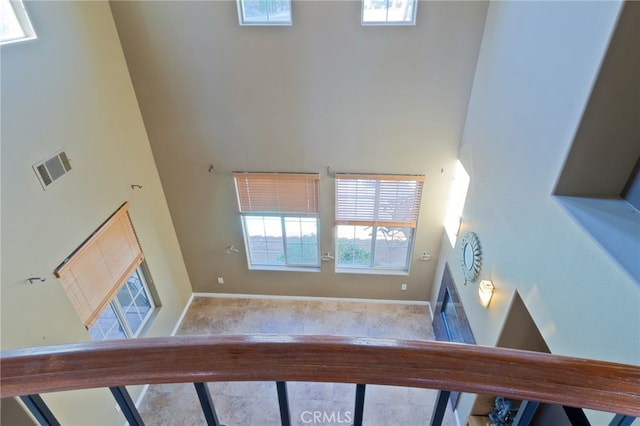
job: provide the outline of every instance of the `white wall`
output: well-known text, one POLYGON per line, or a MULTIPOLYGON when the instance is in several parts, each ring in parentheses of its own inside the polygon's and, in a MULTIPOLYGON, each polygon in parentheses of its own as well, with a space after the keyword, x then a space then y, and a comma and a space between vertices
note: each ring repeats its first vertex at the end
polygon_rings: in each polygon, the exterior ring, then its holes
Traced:
MULTIPOLYGON (((443 239, 437 276, 441 276, 444 262, 449 262, 477 342, 483 345, 495 345, 505 320, 512 297, 517 289, 552 353, 636 364, 640 363, 640 288, 566 213, 551 195, 588 99, 621 7, 619 2, 492 2, 489 10, 459 155, 471 179, 460 235, 472 230, 478 234, 482 248, 483 264, 479 279, 491 279, 497 288, 491 304, 485 311, 478 302, 477 283, 465 286, 460 267, 460 248, 451 249, 448 241, 443 239)), ((466 418, 473 398, 464 394, 458 405, 461 417, 466 418)))
MULTIPOLYGON (((148 335, 169 335, 192 291, 175 234, 108 3, 93 2, 28 2, 27 8, 38 36, 36 41, 8 45, 1 48, 2 237, 1 338, 2 349, 85 341, 90 339, 53 272, 54 268, 80 244, 125 200, 131 203, 130 213, 163 305, 148 335), (62 148, 66 150, 74 168, 44 192, 30 166, 62 148), (29 285, 26 280, 31 275, 47 278, 46 282, 29 285), (132 191, 130 184, 144 185, 142 190, 132 191)), ((62 424, 123 424, 123 417, 114 410, 115 402, 107 390, 45 396, 62 424)))

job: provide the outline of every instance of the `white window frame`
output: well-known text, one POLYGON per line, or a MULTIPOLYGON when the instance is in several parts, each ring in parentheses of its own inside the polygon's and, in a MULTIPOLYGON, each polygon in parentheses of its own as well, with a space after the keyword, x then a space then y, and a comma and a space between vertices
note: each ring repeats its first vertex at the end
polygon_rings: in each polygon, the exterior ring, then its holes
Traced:
POLYGON ((289 7, 289 13, 288 20, 281 20, 273 21, 271 20, 267 11, 267 19, 265 20, 251 19, 246 17, 245 10, 246 9, 245 2, 250 0, 237 0, 238 15, 239 21, 240 26, 292 26, 292 7, 291 0, 257 0, 268 4, 274 1, 282 3, 288 3, 289 7))
MULTIPOLYGON (((340 273, 354 273, 404 275, 409 273, 415 242, 424 176, 394 175, 360 175, 336 174, 336 226, 335 247, 336 253, 335 272, 340 273), (380 228, 395 229, 410 229, 410 235, 407 239, 405 263, 401 266, 376 265, 376 252, 379 238, 380 228), (354 227, 354 234, 359 226, 370 231, 371 237, 369 255, 369 264, 355 264, 341 263, 341 246, 346 238, 340 235, 340 227, 354 227), (389 188, 394 186, 394 181, 400 181, 411 182, 414 186, 410 204, 401 204, 395 205, 383 204, 380 200, 390 201, 389 194, 389 188), (354 185, 342 184, 342 180, 347 181, 360 181, 354 185), (361 187, 359 182, 371 182, 368 184, 364 183, 361 187)), ((399 191, 394 197, 401 195, 405 197, 410 194, 398 184, 395 188, 399 191)), ((358 246, 354 235, 354 247, 358 246)))
MULTIPOLYGON (((251 172, 233 172, 239 212, 241 218, 248 265, 249 269, 267 270, 300 271, 320 271, 320 238, 319 181, 320 177, 319 173, 251 172), (298 219, 313 218, 315 222, 315 243, 316 254, 314 263, 296 263, 288 253, 287 242, 286 222, 287 218, 294 218, 298 219), (277 226, 274 220, 270 221, 271 231, 267 227, 266 223, 261 225, 266 238, 269 232, 279 233, 284 261, 269 261, 268 256, 266 261, 259 260, 256 255, 259 251, 251 251, 255 247, 252 243, 257 241, 251 239, 248 219, 254 217, 279 219, 279 228, 272 228, 277 226)), ((303 241, 305 228, 301 222, 299 231, 301 251, 304 247, 303 241)), ((258 231, 254 236, 260 236, 258 231)), ((265 245, 270 242, 265 240, 265 245)))
POLYGON ((418 0, 413 0, 413 5, 411 13, 411 20, 409 21, 401 20, 403 21, 389 20, 389 6, 401 2, 406 2, 412 0, 363 0, 362 3, 361 24, 364 26, 414 26, 416 22, 416 17, 418 0), (367 10, 376 9, 379 4, 382 4, 386 5, 381 8, 385 10, 385 20, 365 20, 367 12, 367 10))
POLYGON ((119 327, 124 334, 125 338, 137 338, 142 332, 157 308, 148 285, 149 278, 142 264, 136 268, 127 281, 114 297, 88 331, 93 340, 110 340, 109 334, 114 327, 119 327), (134 330, 126 314, 126 307, 123 307, 118 298, 119 294, 124 291, 129 291, 127 282, 136 274, 142 285, 141 289, 133 298, 134 301, 140 293, 144 293, 144 297, 148 300, 150 307, 143 317, 138 327, 134 330), (115 314, 115 318, 109 318, 112 312, 115 314), (103 328, 103 324, 108 324, 108 329, 103 328))
POLYGON ((246 251, 249 269, 266 270, 297 270, 301 271, 316 270, 320 267, 320 247, 319 240, 320 236, 319 229, 319 215, 274 214, 246 213, 241 214, 246 251), (267 217, 280 219, 281 233, 281 241, 284 259, 283 263, 271 262, 261 262, 255 260, 255 254, 252 250, 252 247, 247 230, 246 219, 250 217, 267 217), (293 261, 292 256, 289 255, 285 222, 286 218, 302 219, 307 218, 314 218, 316 221, 316 242, 315 246, 316 255, 316 263, 297 263, 293 261))
POLYGON ((18 36, 6 37, 2 35, 2 28, 0 28, 0 45, 2 45, 37 39, 37 37, 23 3, 22 0, 0 0, 0 27, 4 21, 9 26, 12 21, 14 26, 19 26, 22 34, 18 36))
MULTIPOLYGON (((380 233, 385 233, 379 229, 384 227, 374 225, 369 227, 371 236, 370 248, 369 249, 370 256, 368 264, 339 264, 341 254, 340 243, 341 239, 336 238, 336 272, 347 273, 387 274, 397 274, 401 275, 408 274, 412 257, 413 249, 415 238, 415 228, 409 228, 411 233, 407 243, 407 253, 402 266, 386 266, 376 265, 375 261, 378 248, 379 239, 376 237, 380 233)), ((352 225, 337 225, 340 226, 354 226, 352 225)))

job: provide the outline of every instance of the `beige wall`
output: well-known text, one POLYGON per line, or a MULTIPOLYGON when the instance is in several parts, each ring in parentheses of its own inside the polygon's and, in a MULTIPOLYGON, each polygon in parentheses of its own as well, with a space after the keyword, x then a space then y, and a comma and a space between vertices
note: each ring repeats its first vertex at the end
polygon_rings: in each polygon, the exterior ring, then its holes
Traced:
MULTIPOLYGON (((496 345, 514 293, 518 291, 552 353, 638 364, 640 360, 640 288, 561 208, 551 195, 589 96, 621 6, 616 2, 492 2, 489 10, 465 127, 459 155, 471 178, 460 235, 470 231, 477 232, 482 248, 483 263, 480 278, 494 281, 496 291, 490 306, 485 311, 478 302, 477 284, 464 286, 458 245, 453 250, 445 239, 442 243, 438 271, 440 277, 445 260, 449 262, 477 342, 483 345, 496 345)), ((462 419, 468 414, 473 398, 464 394, 458 406, 462 419)))
MULTIPOLYGON (((1 47, 2 155, 2 237, 1 338, 2 349, 85 341, 90 339, 53 272, 54 268, 100 225, 125 200, 131 203, 130 213, 163 305, 148 335, 169 335, 192 291, 187 275, 108 4, 104 2, 28 2, 27 7, 38 36, 38 40, 1 47), (30 166, 63 148, 67 151, 74 169, 44 191, 30 166), (45 277, 47 282, 26 283, 29 276, 45 277), (143 184, 143 190, 131 191, 130 184, 143 184)), ((123 424, 123 418, 114 408, 115 402, 107 390, 46 395, 45 399, 63 424, 123 424)))
POLYGON ((364 27, 360 25, 361 1, 294 1, 292 27, 239 27, 235 1, 167 2, 112 2, 111 5, 185 259, 194 291, 230 293, 427 300, 434 273, 450 179, 440 175, 440 168, 453 172, 488 3, 484 2, 419 2, 416 27, 364 27), (246 255, 225 255, 225 247, 233 244, 244 249, 242 232, 231 171, 320 172, 321 238, 322 252, 334 252, 334 179, 325 172, 327 165, 336 172, 412 173, 427 175, 411 271, 409 276, 336 274, 333 263, 323 263, 321 272, 248 271, 246 255), (422 251, 434 253, 434 260, 426 263, 417 259, 422 251), (408 291, 400 291, 401 283, 408 283, 408 291), (224 278, 224 285, 216 284, 218 275, 224 278))

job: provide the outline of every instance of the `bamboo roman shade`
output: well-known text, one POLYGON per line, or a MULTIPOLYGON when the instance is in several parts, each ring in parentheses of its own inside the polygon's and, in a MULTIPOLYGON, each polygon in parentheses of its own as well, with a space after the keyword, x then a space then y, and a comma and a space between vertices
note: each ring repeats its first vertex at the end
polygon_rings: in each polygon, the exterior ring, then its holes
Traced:
POLYGON ((356 174, 336 174, 336 224, 341 225, 379 226, 412 228, 416 227, 420 206, 422 190, 425 177, 413 175, 378 175, 356 174))
POLYGON ((241 213, 281 213, 314 214, 319 213, 318 198, 318 190, 319 174, 291 173, 263 173, 233 172, 233 176, 235 181, 239 206, 241 213))
POLYGON ((101 312, 110 302, 144 258, 128 214, 129 203, 125 203, 70 256, 54 271, 84 324, 88 328, 93 324, 101 312))

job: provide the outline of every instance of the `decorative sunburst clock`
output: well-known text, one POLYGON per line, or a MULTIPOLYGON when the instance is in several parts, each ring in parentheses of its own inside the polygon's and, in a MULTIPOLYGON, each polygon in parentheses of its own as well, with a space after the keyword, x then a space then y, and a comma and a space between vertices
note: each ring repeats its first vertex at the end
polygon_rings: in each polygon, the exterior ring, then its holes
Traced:
POLYGON ((463 237, 461 243, 461 264, 465 279, 465 283, 475 281, 478 277, 481 266, 481 250, 479 241, 477 235, 472 232, 468 232, 463 237))

